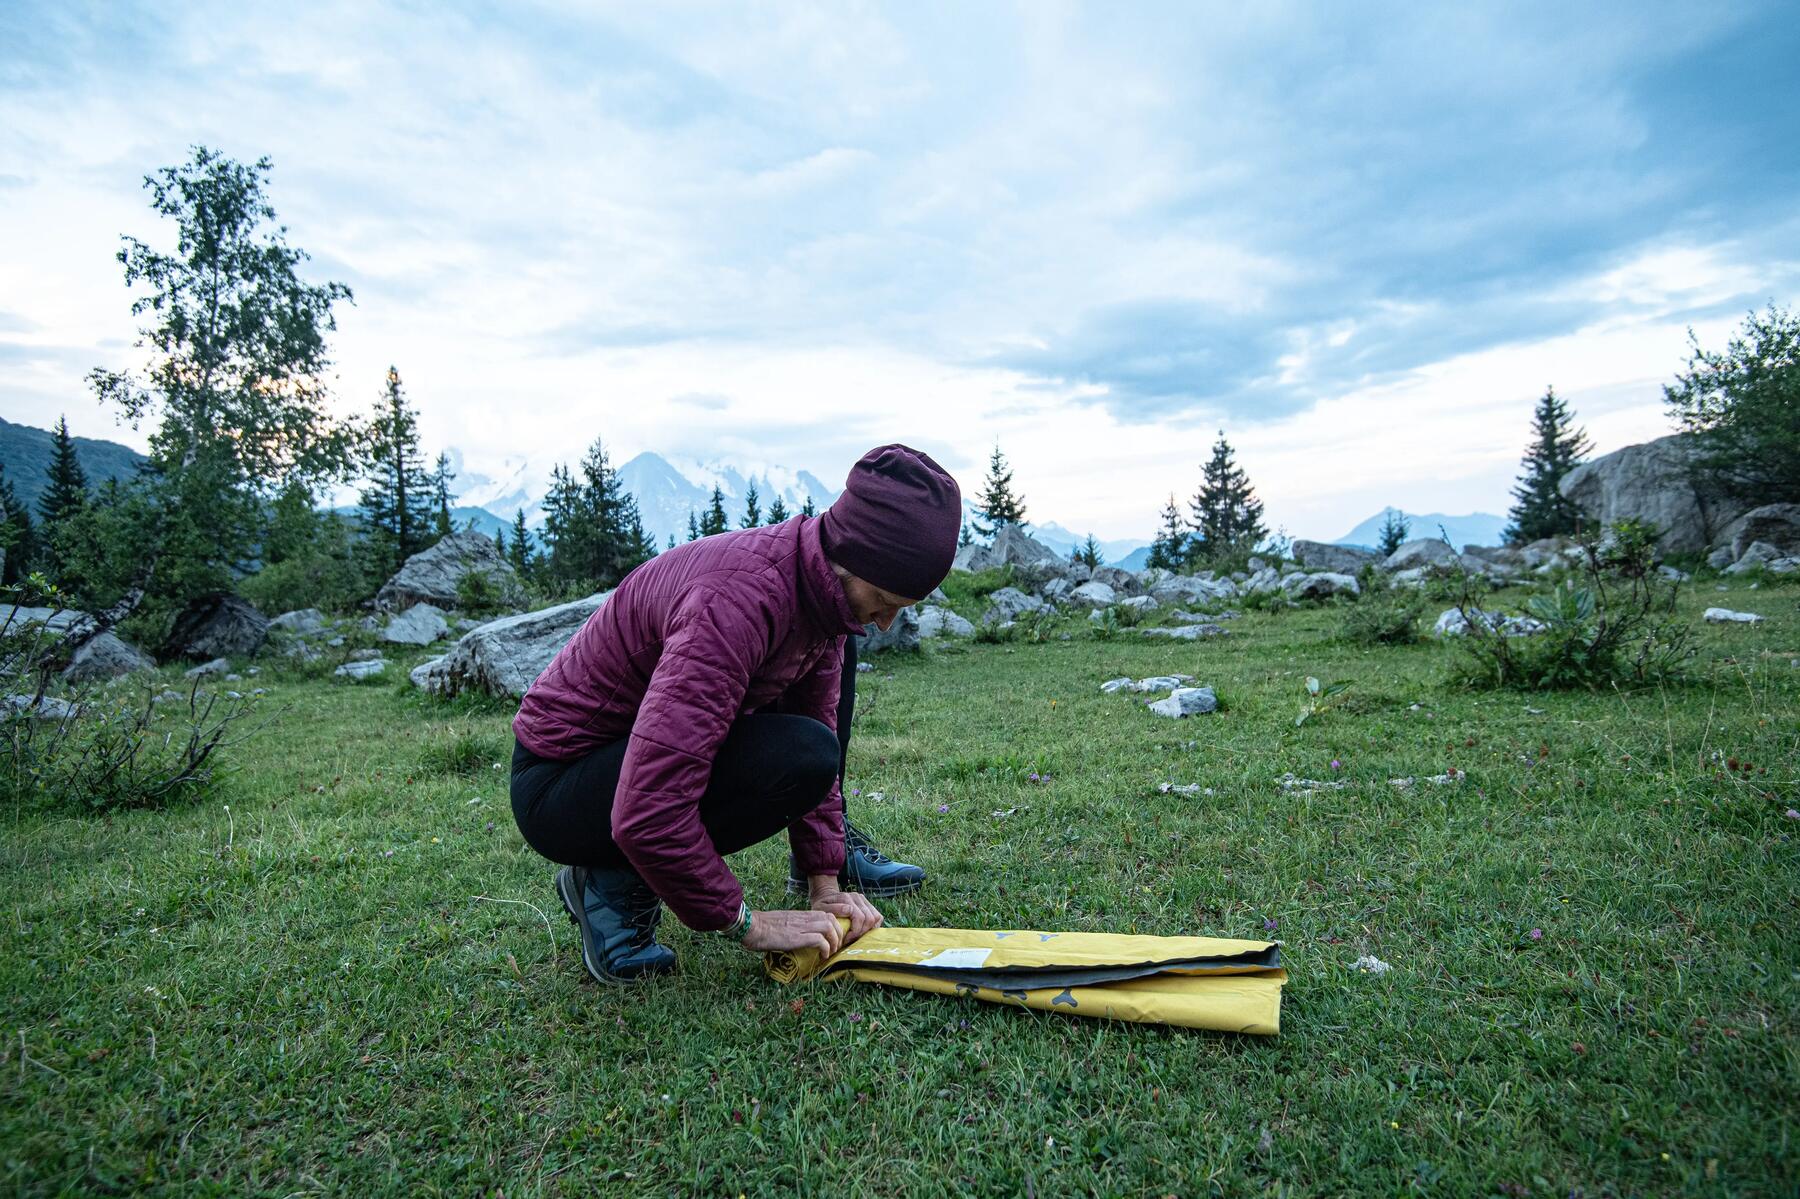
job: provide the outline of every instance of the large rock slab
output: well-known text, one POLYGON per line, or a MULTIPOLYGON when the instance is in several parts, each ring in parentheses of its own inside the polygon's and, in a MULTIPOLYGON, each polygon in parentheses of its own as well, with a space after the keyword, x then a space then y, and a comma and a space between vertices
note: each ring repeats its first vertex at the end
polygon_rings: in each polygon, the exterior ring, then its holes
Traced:
POLYGON ((1441 539, 1422 538, 1405 542, 1382 562, 1383 569, 1392 572, 1427 567, 1440 564, 1453 565, 1460 561, 1455 549, 1441 539))
POLYGON ((1283 590, 1292 598, 1302 600, 1324 600, 1339 595, 1360 596, 1360 585, 1357 579, 1348 573, 1320 572, 1310 574, 1297 574, 1286 576, 1282 581, 1283 590))
POLYGON ((1146 704, 1150 711, 1165 717, 1178 718, 1215 712, 1218 706, 1216 696, 1212 688, 1208 686, 1195 688, 1177 688, 1168 698, 1146 704))
POLYGON ((9 604, 0 604, 0 632, 21 633, 28 624, 39 624, 44 626, 46 631, 60 635, 67 632, 76 625, 92 619, 89 615, 81 611, 43 607, 14 607, 9 604))
POLYGON ((975 626, 969 621, 947 608, 935 606, 922 606, 918 613, 919 635, 924 638, 929 638, 945 636, 963 638, 975 636, 975 626))
POLYGON ((989 546, 971 545, 958 550, 954 564, 958 568, 973 571, 980 571, 1010 564, 1019 567, 1029 567, 1062 564, 1065 560, 1055 550, 1032 538, 1021 526, 1009 525, 999 529, 989 546))
POLYGON ((270 620, 270 630, 302 635, 322 632, 327 626, 323 615, 318 609, 311 608, 283 613, 270 620))
POLYGON ((522 588, 510 564, 501 556, 493 540, 482 533, 470 531, 445 537, 434 545, 409 558, 376 594, 376 606, 384 611, 399 612, 419 603, 430 603, 443 610, 458 607, 460 582, 466 575, 478 573, 486 576, 491 588, 502 603, 517 603, 522 597, 522 588))
POLYGON ((1069 592, 1068 601, 1071 605, 1095 609, 1105 608, 1115 603, 1119 598, 1113 587, 1106 583, 1095 580, 1084 583, 1069 592))
POLYGON ((1714 607, 1704 610, 1703 619, 1708 623, 1731 623, 1758 624, 1763 622, 1765 618, 1759 614, 1735 611, 1720 607, 1714 607))
POLYGON ((1559 486, 1561 494, 1575 503, 1589 519, 1603 526, 1628 518, 1649 523, 1662 532, 1657 545, 1664 553, 1702 553, 1715 544, 1721 533, 1746 507, 1699 484, 1694 470, 1696 445, 1690 436, 1678 434, 1621 449, 1573 468, 1564 476, 1559 486))
POLYGON ((270 621, 245 599, 228 593, 214 593, 196 598, 178 615, 163 650, 163 657, 200 661, 222 658, 240 658, 253 656, 267 640, 270 621))
POLYGON ((1042 600, 1010 586, 993 591, 988 597, 990 606, 983 620, 1013 620, 1023 613, 1036 611, 1046 607, 1042 600))
POLYGON ((1216 601, 1229 601, 1238 595, 1238 586, 1229 579, 1217 579, 1188 575, 1175 575, 1155 583, 1149 590, 1149 594, 1161 604, 1180 606, 1191 604, 1203 605, 1216 601))
POLYGON ((901 609, 886 631, 882 630, 873 623, 866 625, 859 646, 859 655, 868 655, 881 652, 916 652, 920 647, 922 637, 920 617, 914 608, 909 607, 901 609))
POLYGON ((1761 542, 1777 550, 1775 557, 1800 556, 1800 504, 1781 503, 1762 506, 1748 511, 1733 524, 1731 544, 1732 561, 1740 561, 1752 545, 1761 542))
POLYGON ((390 643, 420 646, 428 645, 448 635, 449 625, 442 610, 429 603, 418 603, 391 619, 381 633, 382 639, 390 643))
POLYGON ((1295 560, 1309 571, 1338 573, 1354 576, 1365 566, 1378 563, 1383 559, 1374 551, 1301 539, 1294 541, 1291 552, 1295 560))
POLYGON ((1195 640, 1228 635, 1228 630, 1216 623, 1205 622, 1171 627, 1154 627, 1139 629, 1143 636, 1156 638, 1166 638, 1178 640, 1195 640))
POLYGON ((153 658, 118 638, 109 630, 90 640, 76 651, 63 673, 63 678, 70 683, 100 682, 141 671, 156 669, 157 664, 153 658))
POLYGON ((520 697, 571 637, 611 596, 609 591, 553 607, 506 617, 484 624, 461 637, 442 660, 440 668, 427 680, 427 688, 433 693, 450 697, 468 690, 499 696, 520 697))

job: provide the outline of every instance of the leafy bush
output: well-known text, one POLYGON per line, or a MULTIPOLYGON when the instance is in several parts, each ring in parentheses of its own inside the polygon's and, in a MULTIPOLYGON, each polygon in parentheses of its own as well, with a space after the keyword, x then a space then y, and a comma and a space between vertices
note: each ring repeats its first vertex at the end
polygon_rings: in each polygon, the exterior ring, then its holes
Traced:
POLYGON ((484 571, 472 570, 462 575, 457 584, 457 609, 470 616, 491 616, 505 610, 504 596, 492 577, 484 571))
POLYGON ((1633 684, 1675 677, 1692 654, 1691 628, 1674 616, 1679 583, 1662 577, 1655 569, 1654 548, 1657 531, 1641 522, 1625 521, 1612 525, 1600 540, 1584 540, 1580 578, 1558 583, 1552 591, 1531 596, 1524 605, 1525 622, 1500 619, 1498 613, 1481 611, 1477 579, 1465 574, 1456 605, 1468 627, 1457 643, 1462 656, 1458 672, 1475 685, 1539 689, 1594 688, 1624 683, 1633 684))
POLYGON ((207 794, 216 782, 219 751, 235 743, 234 725, 254 711, 255 699, 202 694, 195 682, 182 702, 157 703, 155 686, 142 689, 141 700, 128 700, 109 688, 53 695, 58 672, 75 646, 101 626, 93 621, 65 633, 53 632, 44 623, 11 622, 21 607, 62 608, 62 594, 36 575, 24 586, 0 591, 0 611, 10 622, 0 637, 0 695, 19 698, 0 709, 0 798, 9 803, 89 810, 161 807, 207 794))
POLYGON ((1369 646, 1411 644, 1420 640, 1420 620, 1425 611, 1426 599, 1419 589, 1395 587, 1384 571, 1369 566, 1362 571, 1359 581, 1361 590, 1355 602, 1344 607, 1339 634, 1352 643, 1369 646))

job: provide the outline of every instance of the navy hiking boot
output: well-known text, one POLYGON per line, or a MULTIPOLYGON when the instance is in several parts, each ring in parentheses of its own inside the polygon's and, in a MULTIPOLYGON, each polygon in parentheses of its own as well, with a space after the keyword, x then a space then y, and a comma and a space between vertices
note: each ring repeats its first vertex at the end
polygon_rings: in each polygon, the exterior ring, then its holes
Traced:
POLYGON ((609 983, 627 982, 653 975, 673 972, 677 964, 674 951, 656 941, 655 932, 662 913, 661 901, 642 879, 629 869, 564 866, 556 874, 556 888, 569 915, 580 931, 583 965, 596 980, 609 983))
MULTIPOLYGON (((839 877, 840 888, 859 891, 870 897, 879 898, 893 897, 918 891, 926 880, 926 872, 918 866, 895 861, 879 851, 865 833, 846 820, 846 865, 839 877)), ((786 887, 792 894, 807 894, 808 886, 790 856, 790 874, 786 887)))

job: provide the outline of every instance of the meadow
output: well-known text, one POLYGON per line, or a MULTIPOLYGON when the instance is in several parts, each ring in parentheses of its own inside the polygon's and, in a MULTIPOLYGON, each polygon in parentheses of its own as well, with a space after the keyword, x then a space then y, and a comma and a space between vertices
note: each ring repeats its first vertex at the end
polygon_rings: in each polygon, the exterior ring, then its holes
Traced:
MULTIPOLYGON (((894 924, 1216 935, 1280 940, 1289 973, 1280 1037, 1250 1038, 1064 1017, 847 983, 776 987, 742 949, 664 921, 682 971, 654 985, 614 989, 589 982, 545 864, 522 845, 507 804, 510 705, 425 700, 397 670, 360 684, 264 663, 265 717, 211 797, 163 812, 7 812, 0 919, 0 1187, 10 1194, 703 1195, 1793 1195, 1800 1177, 1792 1116, 1800 1107, 1800 813, 1800 587, 1705 580, 1683 602, 1761 611, 1764 625, 1704 627, 1689 682, 1645 689, 1554 693, 1468 690, 1450 682, 1450 645, 1365 649, 1338 639, 1335 608, 1242 614, 1219 640, 1171 644, 1067 621, 1036 640, 939 646, 862 674, 848 785, 852 819, 932 877, 920 895, 879 904, 894 924), (1174 722, 1100 683, 1177 671, 1217 688, 1221 712, 1174 722), (1296 727, 1307 675, 1353 683, 1335 705, 1296 727), (1364 954, 1391 965, 1383 975, 1354 968, 1364 954)), ((755 907, 784 905, 785 846, 769 843, 732 859, 755 907)))

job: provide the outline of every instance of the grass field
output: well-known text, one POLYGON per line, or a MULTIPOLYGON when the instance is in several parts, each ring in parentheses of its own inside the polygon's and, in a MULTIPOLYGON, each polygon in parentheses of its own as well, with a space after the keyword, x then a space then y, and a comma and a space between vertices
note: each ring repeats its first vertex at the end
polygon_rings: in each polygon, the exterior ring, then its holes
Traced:
MULTIPOLYGON (((1249 1038, 1068 1018, 845 983, 778 989, 743 951, 664 922, 683 971, 651 987, 605 990, 587 981, 544 863, 521 844, 505 796, 510 710, 431 704, 396 681, 355 685, 263 673, 281 717, 236 752, 225 790, 199 806, 102 816, 9 812, 0 869, 4 1056, 0 1058, 0 1188, 11 1194, 342 1194, 1287 1195, 1793 1195, 1800 1183, 1794 1116, 1800 1108, 1800 818, 1800 621, 1793 584, 1719 594, 1707 580, 1686 601, 1762 611, 1764 626, 1706 628, 1692 684, 1658 690, 1544 695, 1455 689, 1446 645, 1365 651, 1334 639, 1333 610, 1243 615, 1228 638, 1194 645, 1096 639, 950 647, 863 674, 850 780, 852 817, 933 877, 921 896, 882 904, 891 922, 1279 938, 1290 974, 1279 1038, 1249 1038), (1216 687, 1225 711, 1176 723, 1098 689, 1106 678, 1177 671, 1216 687), (1355 681, 1343 704, 1295 728, 1306 674, 1355 681), (1285 773, 1347 785, 1308 793, 1277 786, 1285 773), (1392 964, 1381 977, 1350 968, 1365 953, 1392 964), (1212 794, 1162 794, 1161 783, 1200 784, 1212 794), (1460 786, 1423 783, 1455 767, 1460 786)), ((785 847, 767 844, 732 860, 756 907, 782 905, 785 847)))

